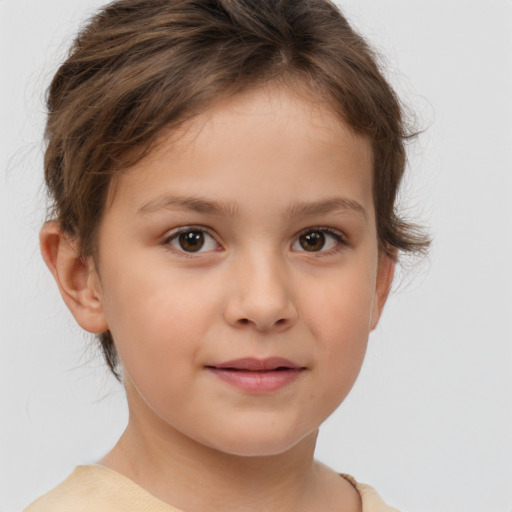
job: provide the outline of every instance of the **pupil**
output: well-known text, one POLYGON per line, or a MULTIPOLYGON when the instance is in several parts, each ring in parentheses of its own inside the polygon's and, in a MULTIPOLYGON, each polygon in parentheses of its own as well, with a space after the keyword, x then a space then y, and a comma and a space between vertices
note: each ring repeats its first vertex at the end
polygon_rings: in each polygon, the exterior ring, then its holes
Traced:
POLYGON ((179 242, 182 249, 188 252, 197 252, 203 247, 204 243, 204 234, 199 231, 194 231, 192 232, 182 233, 179 237, 179 242))
POLYGON ((300 237, 300 243, 303 249, 307 251, 318 251, 322 249, 325 244, 325 235, 320 232, 311 232, 300 237))

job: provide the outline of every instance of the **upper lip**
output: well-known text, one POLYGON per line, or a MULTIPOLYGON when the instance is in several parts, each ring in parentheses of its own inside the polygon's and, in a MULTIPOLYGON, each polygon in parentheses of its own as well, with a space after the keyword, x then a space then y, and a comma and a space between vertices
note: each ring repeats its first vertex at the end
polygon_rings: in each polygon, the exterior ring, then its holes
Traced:
POLYGON ((215 364, 206 366, 209 368, 218 369, 246 370, 247 371, 269 371, 279 369, 303 369, 304 367, 287 359, 279 357, 271 357, 262 359, 249 357, 250 358, 243 358, 215 364))

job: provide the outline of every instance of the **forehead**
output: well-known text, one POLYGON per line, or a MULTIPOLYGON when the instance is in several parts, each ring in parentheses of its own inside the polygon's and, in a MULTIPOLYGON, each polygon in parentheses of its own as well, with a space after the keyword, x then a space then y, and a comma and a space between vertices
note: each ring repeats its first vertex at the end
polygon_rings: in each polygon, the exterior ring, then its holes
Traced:
POLYGON ((284 137, 309 140, 316 143, 323 143, 327 146, 336 138, 336 145, 365 145, 367 156, 371 158, 371 142, 364 137, 357 135, 336 112, 331 103, 321 92, 298 81, 287 83, 270 83, 243 91, 224 99, 209 107, 202 113, 172 132, 163 132, 159 140, 172 150, 183 151, 195 143, 201 143, 218 135, 226 134, 234 140, 243 138, 247 140, 254 139, 263 132, 272 132, 280 138, 284 137))
POLYGON ((226 199, 239 197, 241 182, 256 192, 263 181, 268 185, 267 195, 285 190, 299 201, 309 201, 308 194, 315 196, 326 194, 326 179, 329 187, 339 181, 341 189, 348 187, 358 201, 371 202, 372 178, 372 154, 370 142, 352 131, 333 111, 327 102, 301 88, 295 89, 285 86, 268 85, 243 92, 221 101, 175 130, 162 133, 154 148, 146 157, 120 176, 115 190, 119 191, 119 186, 129 186, 132 193, 131 201, 138 202, 160 180, 162 188, 186 188, 183 192, 188 194, 194 189, 203 193, 221 194, 226 199))

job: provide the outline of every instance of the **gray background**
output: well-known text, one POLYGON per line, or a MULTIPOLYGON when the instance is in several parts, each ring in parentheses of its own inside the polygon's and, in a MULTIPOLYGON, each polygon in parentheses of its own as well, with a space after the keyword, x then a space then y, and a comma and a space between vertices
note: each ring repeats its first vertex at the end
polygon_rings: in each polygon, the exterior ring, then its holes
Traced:
MULTIPOLYGON (((512 215, 510 203, 512 178, 512 1, 434 0, 348 0, 341 3, 346 14, 384 56, 389 77, 407 103, 417 112, 418 126, 427 129, 410 152, 411 175, 402 194, 412 216, 429 221, 435 240, 429 259, 400 275, 380 326, 371 337, 369 351, 359 380, 349 397, 322 429, 316 455, 328 464, 376 487, 385 500, 406 512, 508 512, 512 511, 511 418, 512 215)), ((94 462, 109 449, 123 430, 127 417, 122 388, 110 378, 88 337, 75 326, 38 254, 37 233, 45 215, 40 142, 44 119, 43 92, 80 23, 102 0, 0 0, 0 264, 0 512, 16 511, 64 478, 76 464, 94 462)))

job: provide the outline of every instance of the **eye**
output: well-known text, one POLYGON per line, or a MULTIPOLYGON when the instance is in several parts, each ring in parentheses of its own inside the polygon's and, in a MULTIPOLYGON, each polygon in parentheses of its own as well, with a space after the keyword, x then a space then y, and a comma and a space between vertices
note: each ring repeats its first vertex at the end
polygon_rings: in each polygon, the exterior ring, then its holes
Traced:
POLYGON ((317 252, 326 252, 330 250, 335 249, 341 245, 347 245, 343 235, 339 232, 328 228, 311 228, 299 234, 298 238, 293 243, 291 248, 296 251, 317 252))
POLYGON ((174 233, 165 240, 165 243, 171 246, 175 249, 181 252, 194 253, 213 251, 219 248, 219 245, 215 239, 207 232, 203 229, 194 227, 181 228, 181 229, 174 233))

